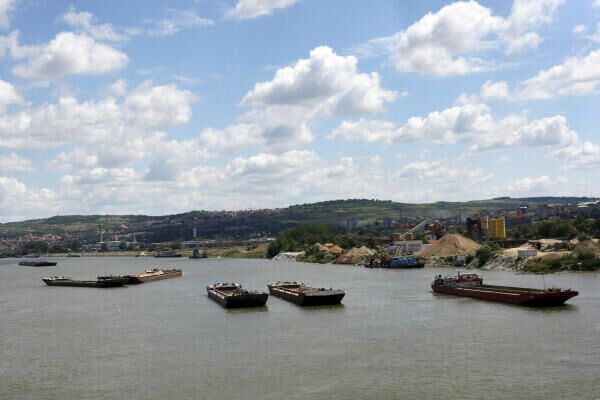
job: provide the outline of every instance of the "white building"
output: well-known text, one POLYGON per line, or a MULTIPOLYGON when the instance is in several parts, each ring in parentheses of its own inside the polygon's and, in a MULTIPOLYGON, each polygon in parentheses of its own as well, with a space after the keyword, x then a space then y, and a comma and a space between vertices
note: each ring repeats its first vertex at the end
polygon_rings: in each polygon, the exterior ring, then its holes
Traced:
POLYGON ((526 258, 527 257, 536 257, 537 255, 537 250, 535 249, 518 249, 517 252, 517 256, 520 257, 526 258))

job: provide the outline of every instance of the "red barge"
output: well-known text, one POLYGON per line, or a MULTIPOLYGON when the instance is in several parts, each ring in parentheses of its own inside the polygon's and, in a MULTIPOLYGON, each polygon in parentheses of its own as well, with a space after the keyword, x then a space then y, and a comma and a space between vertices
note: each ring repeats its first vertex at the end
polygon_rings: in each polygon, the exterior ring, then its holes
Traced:
POLYGON ((551 288, 547 289, 542 289, 524 288, 507 286, 485 285, 481 276, 474 273, 461 274, 459 271, 456 276, 449 276, 443 277, 440 275, 436 276, 432 283, 431 287, 435 293, 466 297, 533 307, 547 307, 563 305, 567 300, 578 295, 578 292, 570 289, 551 288))

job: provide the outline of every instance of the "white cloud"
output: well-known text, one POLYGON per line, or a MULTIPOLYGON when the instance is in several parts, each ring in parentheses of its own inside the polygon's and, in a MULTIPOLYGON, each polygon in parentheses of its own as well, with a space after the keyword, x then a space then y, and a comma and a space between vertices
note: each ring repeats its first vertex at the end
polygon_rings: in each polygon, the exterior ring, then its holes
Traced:
MULTIPOLYGON (((596 43, 600 43, 600 22, 599 22, 596 27, 596 31, 590 35, 587 35, 586 38, 591 41, 596 43)), ((581 33, 585 31, 585 29, 581 31, 581 33)))
POLYGON ((77 12, 72 6, 66 13, 62 15, 61 19, 73 28, 85 33, 97 40, 116 41, 122 41, 128 39, 128 35, 117 32, 117 29, 112 24, 108 23, 97 25, 95 16, 88 12, 77 12))
MULTIPOLYGON (((112 72, 126 67, 129 61, 127 55, 107 45, 98 43, 92 38, 84 34, 77 34, 70 32, 60 32, 51 42, 38 46, 29 46, 26 51, 27 63, 18 65, 13 68, 13 73, 21 78, 42 80, 51 79, 57 79, 71 75, 97 75, 112 72)), ((18 58, 14 50, 24 53, 23 49, 12 49, 13 57, 18 58)))
POLYGON ((506 52, 509 54, 517 53, 527 49, 537 48, 541 40, 538 34, 529 30, 551 22, 556 10, 565 0, 514 0, 510 14, 506 21, 507 26, 500 34, 506 44, 506 52))
POLYGON ((0 157, 0 173, 6 174, 13 173, 30 172, 34 170, 32 161, 22 157, 15 153, 11 153, 10 155, 4 157, 0 157))
POLYGON ((471 143, 470 150, 477 151, 507 147, 540 146, 563 146, 578 143, 578 135, 569 128, 566 118, 562 116, 555 116, 529 121, 522 115, 511 114, 501 119, 497 119, 492 115, 488 106, 482 103, 464 103, 439 111, 433 112, 424 117, 410 117, 403 126, 397 126, 391 122, 361 119, 355 122, 345 121, 332 131, 330 138, 341 139, 352 142, 378 142, 393 143, 423 140, 439 144, 471 143))
POLYGON ((154 86, 150 82, 146 82, 136 88, 129 94, 125 100, 124 105, 129 115, 129 123, 133 123, 137 126, 148 128, 162 129, 182 124, 188 122, 191 116, 191 109, 190 104, 194 101, 195 97, 192 93, 186 90, 180 90, 174 85, 168 85, 154 86))
POLYGON ((214 21, 199 16, 193 11, 172 9, 167 11, 167 16, 160 20, 156 20, 146 21, 146 24, 152 27, 139 30, 133 29, 132 33, 138 34, 141 32, 155 36, 168 36, 173 35, 182 30, 191 28, 211 26, 214 25, 214 21))
POLYGON ((0 113, 3 113, 8 105, 13 104, 18 104, 24 102, 21 96, 13 85, 9 82, 4 81, 0 79, 0 113))
POLYGON ((311 50, 309 59, 300 59, 292 66, 277 70, 272 81, 257 83, 254 88, 245 95, 242 103, 248 105, 292 105, 307 108, 313 116, 319 115, 323 116, 383 112, 385 103, 393 101, 398 96, 396 92, 381 89, 379 75, 375 72, 370 74, 358 73, 357 68, 357 59, 352 56, 339 56, 330 47, 322 46, 311 50))
POLYGON ((589 168, 595 168, 600 166, 600 145, 587 141, 582 143, 580 142, 559 149, 549 154, 548 158, 553 159, 558 158, 562 158, 566 160, 568 169, 589 168))
POLYGON ((0 176, 0 221, 13 221, 22 220, 32 215, 39 215, 40 209, 43 209, 45 213, 51 213, 59 209, 60 200, 51 190, 45 189, 31 190, 26 185, 15 178, 0 176))
POLYGON ((239 123, 237 124, 230 125, 223 129, 208 128, 202 131, 200 140, 206 147, 213 148, 227 149, 228 150, 264 144, 264 139, 262 135, 263 131, 256 123, 239 123))
POLYGON ((27 108, 16 113, 0 115, 0 146, 11 148, 39 148, 58 147, 68 143, 88 144, 95 148, 108 144, 114 144, 116 148, 106 152, 113 157, 119 153, 119 148, 125 151, 139 150, 140 144, 159 140, 164 134, 165 129, 188 122, 191 115, 190 103, 195 99, 192 93, 170 85, 153 86, 148 81, 134 89, 120 102, 111 97, 99 100, 93 100, 81 102, 72 97, 61 97, 57 103, 44 105, 34 108, 27 108))
POLYGON ((258 17, 271 15, 276 11, 289 7, 298 2, 298 0, 238 0, 237 4, 232 8, 225 12, 225 16, 229 18, 241 19, 253 19, 258 17))
POLYGON ((127 92, 127 88, 128 84, 126 80, 122 79, 120 79, 111 84, 107 89, 107 93, 110 95, 118 97, 125 95, 127 92))
POLYGON ((406 164, 396 175, 399 178, 424 181, 431 183, 450 184, 454 184, 466 182, 470 184, 478 184, 486 182, 492 179, 495 175, 487 173, 480 168, 473 168, 462 165, 454 161, 444 160, 443 161, 421 162, 414 162, 406 164))
POLYGON ((558 96, 575 95, 582 95, 594 93, 600 83, 600 50, 595 50, 584 56, 577 56, 569 58, 561 64, 553 66, 550 69, 538 72, 535 76, 522 82, 517 97, 525 99, 550 99, 558 96))
POLYGON ((368 56, 380 54, 385 51, 389 53, 398 72, 413 72, 440 76, 461 75, 490 69, 494 67, 493 62, 477 57, 478 53, 503 46, 506 53, 510 55, 527 49, 536 48, 542 40, 538 34, 532 30, 551 21, 553 13, 563 0, 514 0, 510 15, 506 18, 492 14, 492 10, 474 1, 462 1, 449 4, 434 13, 430 12, 405 30, 388 37, 376 38, 364 44, 353 47, 359 55, 368 56))
POLYGON ((481 150, 505 147, 544 146, 562 146, 571 145, 578 142, 579 139, 577 134, 569 128, 566 118, 562 116, 555 116, 538 119, 530 122, 520 121, 520 118, 506 118, 499 123, 497 134, 490 133, 486 138, 470 147, 473 150, 481 150))
POLYGON ((448 75, 458 75, 480 71, 490 66, 481 59, 462 56, 473 51, 481 50, 492 45, 484 39, 490 34, 502 28, 504 22, 501 17, 493 16, 490 9, 482 6, 476 2, 457 2, 446 6, 435 13, 429 13, 416 22, 404 31, 398 33, 394 36, 391 48, 394 65, 399 72, 409 72, 430 73, 443 76, 448 75))
POLYGON ((335 139, 343 139, 352 142, 378 143, 382 142, 389 143, 396 141, 398 137, 402 135, 401 131, 393 122, 377 120, 371 120, 362 118, 357 121, 344 121, 336 128, 331 133, 330 138, 335 139))
POLYGON ((513 183, 508 185, 504 191, 504 193, 518 195, 516 196, 529 195, 544 195, 550 193, 556 193, 557 188, 558 189, 566 183, 566 179, 562 177, 552 178, 546 175, 544 175, 537 177, 525 177, 518 179, 513 183))
POLYGON ((577 25, 573 27, 572 32, 572 33, 577 35, 581 34, 585 32, 587 28, 586 29, 585 25, 577 25))
POLYGON ((506 100, 510 98, 509 88, 507 82, 505 81, 494 82, 490 81, 486 81, 481 88, 481 98, 484 100, 506 100))
POLYGON ((16 0, 0 0, 0 29, 7 29, 10 25, 10 15, 13 11, 16 0))

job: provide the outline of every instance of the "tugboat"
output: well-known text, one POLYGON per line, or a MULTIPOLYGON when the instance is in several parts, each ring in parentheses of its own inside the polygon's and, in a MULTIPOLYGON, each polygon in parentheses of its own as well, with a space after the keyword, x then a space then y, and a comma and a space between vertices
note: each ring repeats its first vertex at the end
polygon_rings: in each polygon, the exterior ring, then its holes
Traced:
POLYGON ((119 276, 98 276, 97 281, 88 281, 74 280, 66 277, 62 277, 54 276, 41 279, 49 286, 62 286, 85 287, 105 288, 112 287, 117 287, 122 286, 128 282, 128 278, 119 276))
POLYGON ((215 283, 215 284, 207 286, 207 292, 209 297, 226 308, 237 308, 260 307, 265 306, 268 298, 268 294, 255 291, 251 291, 244 289, 239 283, 215 283))
POLYGON ((58 262, 42 261, 22 261, 18 263, 20 264, 18 265, 24 266, 37 267, 52 266, 56 266, 58 262))
POLYGON ((270 294, 276 296, 300 306, 310 306, 331 305, 335 305, 339 304, 345 295, 344 290, 334 289, 317 288, 308 286, 303 283, 291 282, 278 282, 267 284, 270 294))
POLYGON ((180 277, 182 276, 182 269, 165 269, 153 268, 155 269, 145 271, 145 272, 135 274, 125 275, 125 278, 128 278, 128 284, 137 284, 166 279, 180 277))
POLYGON ((545 289, 524 288, 507 286, 483 285, 483 278, 474 273, 462 274, 459 270, 456 276, 449 276, 443 277, 439 275, 434 278, 431 286, 433 291, 437 293, 495 301, 533 307, 547 307, 563 305, 567 300, 578 295, 578 292, 570 289, 553 288, 545 289))

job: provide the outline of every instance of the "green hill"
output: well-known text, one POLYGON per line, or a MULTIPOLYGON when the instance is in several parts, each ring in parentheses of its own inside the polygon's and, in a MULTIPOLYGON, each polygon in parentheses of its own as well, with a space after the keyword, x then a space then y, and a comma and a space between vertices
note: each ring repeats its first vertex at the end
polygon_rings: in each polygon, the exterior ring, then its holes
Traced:
POLYGON ((337 200, 297 205, 276 209, 210 212, 206 211, 193 211, 181 214, 161 216, 129 215, 80 215, 56 216, 48 218, 0 224, 0 238, 9 238, 22 237, 29 234, 35 235, 54 234, 64 237, 93 241, 97 239, 98 226, 102 225, 107 234, 107 240, 115 239, 120 240, 135 236, 138 241, 157 242, 179 239, 190 239, 192 227, 197 227, 200 237, 206 238, 239 239, 262 236, 273 236, 284 229, 304 223, 318 223, 341 227, 345 227, 348 218, 356 218, 361 226, 371 225, 386 218, 410 217, 415 219, 452 217, 461 212, 474 213, 483 210, 491 210, 513 209, 522 205, 535 206, 545 204, 570 204, 594 200, 586 197, 560 197, 514 198, 503 197, 493 199, 462 202, 440 202, 420 204, 364 199, 337 200))

